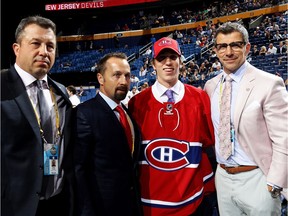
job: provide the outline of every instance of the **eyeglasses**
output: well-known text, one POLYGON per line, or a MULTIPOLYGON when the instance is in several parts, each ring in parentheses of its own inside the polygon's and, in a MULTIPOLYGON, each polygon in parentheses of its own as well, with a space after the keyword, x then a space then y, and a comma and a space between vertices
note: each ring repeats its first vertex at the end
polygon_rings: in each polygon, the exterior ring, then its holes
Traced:
POLYGON ((238 51, 242 49, 244 44, 245 45, 247 44, 243 41, 235 41, 237 42, 232 42, 228 44, 226 43, 215 44, 215 46, 218 52, 224 52, 226 51, 228 46, 230 46, 230 48, 234 51, 238 51))

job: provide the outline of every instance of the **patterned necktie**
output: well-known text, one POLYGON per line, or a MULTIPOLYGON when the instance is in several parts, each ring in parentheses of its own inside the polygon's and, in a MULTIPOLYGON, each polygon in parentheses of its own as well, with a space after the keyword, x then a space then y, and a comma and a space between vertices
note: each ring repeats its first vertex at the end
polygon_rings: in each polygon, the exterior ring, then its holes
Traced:
POLYGON ((169 89, 167 90, 166 90, 165 94, 166 94, 168 98, 168 102, 176 102, 174 101, 173 92, 174 94, 173 90, 169 89))
POLYGON ((231 154, 232 153, 231 136, 231 122, 230 118, 231 114, 230 115, 231 109, 231 95, 232 83, 232 79, 228 74, 225 79, 225 85, 224 89, 222 93, 220 109, 220 117, 219 128, 218 133, 219 131, 219 137, 220 153, 223 157, 223 158, 227 160, 231 154))
POLYGON ((132 153, 132 148, 133 144, 132 137, 131 128, 128 121, 127 117, 123 109, 119 104, 115 109, 119 114, 120 116, 120 122, 122 126, 124 129, 127 139, 129 147, 132 153))

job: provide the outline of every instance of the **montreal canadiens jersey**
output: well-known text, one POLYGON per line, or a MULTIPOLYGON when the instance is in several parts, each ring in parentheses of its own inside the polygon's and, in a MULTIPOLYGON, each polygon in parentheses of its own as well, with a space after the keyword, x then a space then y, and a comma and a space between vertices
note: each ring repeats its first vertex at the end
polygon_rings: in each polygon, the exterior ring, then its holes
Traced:
POLYGON ((189 85, 185 85, 185 93, 183 98, 177 103, 162 103, 155 99, 152 92, 151 87, 141 92, 130 99, 128 107, 141 130, 142 136, 141 155, 139 163, 140 167, 141 199, 145 216, 186 216, 192 214, 200 204, 205 193, 215 191, 213 171, 208 158, 203 148, 214 145, 213 126, 211 121, 210 102, 207 94, 201 90, 189 85))

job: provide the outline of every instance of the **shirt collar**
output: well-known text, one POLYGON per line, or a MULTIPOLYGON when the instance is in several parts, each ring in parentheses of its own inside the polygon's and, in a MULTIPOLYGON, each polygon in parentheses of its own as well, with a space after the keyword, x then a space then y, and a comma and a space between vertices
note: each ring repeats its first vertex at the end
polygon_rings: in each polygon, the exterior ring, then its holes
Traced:
POLYGON ((110 98, 106 96, 106 95, 99 91, 100 96, 102 97, 112 110, 114 110, 117 106, 118 104, 115 102, 110 98))
MULTIPOLYGON (((27 72, 22 69, 15 63, 14 66, 16 70, 16 71, 22 80, 26 88, 30 86, 36 79, 36 78, 31 75, 31 74, 27 72)), ((45 75, 45 77, 41 80, 45 80, 47 83, 47 75, 45 75)))
MULTIPOLYGON (((157 81, 155 83, 155 88, 156 86, 157 90, 161 96, 164 95, 168 88, 164 86, 157 81)), ((172 87, 168 89, 174 90, 173 91, 174 93, 178 95, 179 95, 181 88, 181 82, 178 80, 176 84, 172 87)))
MULTIPOLYGON (((230 76, 233 80, 234 81, 237 83, 239 83, 241 80, 243 76, 248 63, 247 62, 246 60, 244 63, 244 64, 241 65, 240 68, 238 68, 235 72, 230 74, 230 76)), ((227 75, 225 72, 225 70, 223 74, 224 78, 223 76, 224 79, 222 80, 225 80, 225 78, 227 75)))

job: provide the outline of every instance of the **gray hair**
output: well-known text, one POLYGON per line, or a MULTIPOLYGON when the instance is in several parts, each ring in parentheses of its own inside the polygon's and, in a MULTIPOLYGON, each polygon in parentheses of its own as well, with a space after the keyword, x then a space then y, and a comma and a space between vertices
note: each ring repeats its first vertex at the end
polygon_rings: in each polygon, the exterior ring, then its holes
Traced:
MULTIPOLYGON (((241 33, 243 40, 245 43, 245 44, 249 43, 249 36, 248 32, 244 26, 236 22, 226 22, 219 26, 219 27, 216 31, 215 38, 217 38, 217 35, 221 33, 222 34, 226 35, 234 32, 238 32, 241 33)), ((216 44, 216 41, 215 42, 216 44)))

